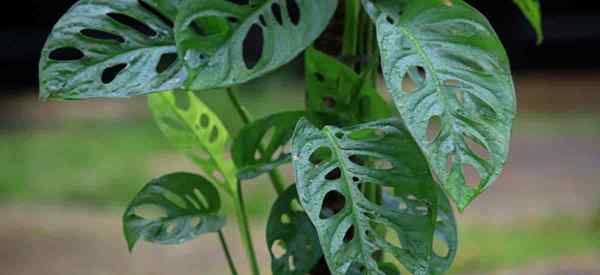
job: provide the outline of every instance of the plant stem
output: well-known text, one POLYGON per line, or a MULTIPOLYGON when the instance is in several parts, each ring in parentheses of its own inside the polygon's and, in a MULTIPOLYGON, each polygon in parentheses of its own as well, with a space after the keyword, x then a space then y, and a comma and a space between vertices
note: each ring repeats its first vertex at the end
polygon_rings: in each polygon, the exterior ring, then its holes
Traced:
MULTIPOLYGON (((253 120, 250 114, 243 106, 231 88, 227 88, 227 92, 229 99, 241 118, 244 124, 250 124, 253 120)), ((279 196, 285 191, 285 186, 284 181, 282 176, 277 169, 273 169, 269 174, 270 179, 274 189, 279 196)), ((259 152, 262 154, 264 153, 264 149, 261 144, 258 147, 259 152)))
POLYGON ((221 229, 218 232, 219 240, 221 244, 223 250, 228 263, 229 268, 232 275, 238 275, 238 273, 233 261, 227 244, 223 233, 221 229))
POLYGON ((361 6, 359 0, 345 0, 345 12, 343 42, 342 51, 342 55, 351 56, 355 56, 357 53, 357 49, 359 41, 359 18, 361 6))
POLYGON ((249 229, 249 225, 248 218, 243 197, 242 187, 240 181, 237 182, 236 192, 235 196, 236 200, 234 204, 235 206, 238 223, 243 244, 249 261, 251 266, 252 275, 260 275, 260 271, 254 248, 251 234, 249 229))

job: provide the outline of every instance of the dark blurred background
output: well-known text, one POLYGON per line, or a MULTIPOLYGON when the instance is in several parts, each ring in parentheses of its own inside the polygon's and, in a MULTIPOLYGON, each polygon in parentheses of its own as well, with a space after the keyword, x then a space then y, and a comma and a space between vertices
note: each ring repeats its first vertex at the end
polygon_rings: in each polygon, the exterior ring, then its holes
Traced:
MULTIPOLYGON (((140 246, 133 255, 128 254, 120 232, 120 215, 127 202, 149 179, 174 171, 195 171, 195 167, 169 145, 155 126, 146 108, 145 97, 126 99, 101 99, 73 102, 41 102, 37 100, 37 63, 42 46, 53 25, 74 1, 19 0, 6 3, 0 20, 0 144, 0 275, 65 275, 76 274, 97 275, 188 274, 223 275, 225 264, 217 242, 211 235, 179 247, 140 246)), ((541 1, 543 8, 545 41, 537 46, 533 29, 511 0, 471 0, 473 4, 489 18, 507 48, 512 64, 517 89, 519 112, 514 128, 509 163, 499 180, 460 217, 460 251, 451 274, 600 275, 600 10, 593 1, 541 1)), ((238 88, 242 100, 256 118, 278 111, 303 109, 302 61, 238 88)), ((262 178, 245 185, 256 245, 261 263, 268 267, 268 255, 264 242, 264 223, 275 194, 262 178)), ((200 95, 222 118, 234 136, 241 125, 223 93, 214 92, 200 95)), ((247 265, 231 219, 227 231, 234 255, 239 261, 244 275, 247 265)), ((282 170, 291 183, 292 175, 289 167, 282 170)), ((225 212, 230 213, 231 205, 227 203, 225 212)))

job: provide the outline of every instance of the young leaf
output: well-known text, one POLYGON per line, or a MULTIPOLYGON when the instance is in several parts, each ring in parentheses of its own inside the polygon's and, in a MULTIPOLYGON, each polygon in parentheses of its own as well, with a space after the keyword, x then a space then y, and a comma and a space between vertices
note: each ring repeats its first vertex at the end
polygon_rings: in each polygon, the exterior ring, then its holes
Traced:
POLYGON ((206 89, 236 85, 258 77, 287 63, 312 43, 326 27, 337 6, 337 0, 256 0, 247 5, 238 5, 229 1, 217 0, 188 0, 183 3, 176 22, 176 36, 178 51, 184 57, 191 74, 187 86, 194 90, 206 89))
POLYGON ((81 99, 95 97, 124 97, 179 88, 187 77, 182 60, 177 57, 173 31, 171 25, 174 17, 177 0, 80 0, 61 18, 52 31, 43 49, 39 67, 41 98, 81 99))
POLYGON ((292 185, 275 201, 270 213, 266 231, 267 243, 271 257, 272 274, 277 275, 304 275, 309 273, 319 261, 323 254, 321 250, 318 237, 315 229, 305 212, 301 209, 296 208, 299 204, 296 186, 292 185))
MULTIPOLYGON (((383 253, 395 258, 411 272, 418 275, 435 274, 436 270, 445 271, 453 257, 436 257, 433 251, 433 241, 436 228, 439 189, 433 180, 424 156, 406 128, 397 120, 386 120, 359 125, 345 129, 326 127, 321 131, 305 120, 301 120, 296 129, 292 144, 292 152, 300 201, 317 230, 322 248, 333 275, 345 275, 350 270, 358 270, 363 274, 386 274, 380 267, 376 259, 377 255, 383 253), (382 204, 368 200, 361 191, 362 185, 375 185, 385 189, 392 189, 397 192, 392 204, 389 200, 382 204), (380 227, 384 227, 389 234, 382 234, 380 227)), ((452 236, 452 231, 443 234, 452 236)), ((444 233, 447 229, 440 228, 444 233)))
POLYGON ((124 234, 131 251, 139 240, 162 244, 179 244, 193 239, 199 235, 220 230, 225 225, 225 218, 218 215, 221 207, 221 203, 217 189, 207 180, 200 176, 187 173, 174 173, 156 179, 147 184, 130 203, 123 217, 124 234))
POLYGON ((385 80, 403 120, 424 152, 434 172, 447 192, 456 202, 461 212, 478 195, 486 189, 499 175, 506 161, 512 124, 516 110, 515 93, 508 60, 504 48, 488 22, 480 13, 460 0, 448 2, 436 0, 409 0, 401 2, 391 2, 362 0, 364 5, 376 24, 385 80), (472 174, 463 172, 472 168, 477 172, 472 174))
POLYGON ((231 151, 234 163, 238 169, 238 177, 244 180, 251 179, 259 176, 264 173, 268 173, 279 166, 291 162, 290 154, 285 152, 284 148, 289 142, 293 133, 295 125, 298 121, 305 113, 301 111, 295 112, 285 112, 274 114, 264 118, 255 121, 245 126, 234 140, 231 151))
POLYGON ((191 92, 167 92, 149 95, 149 106, 161 131, 176 147, 187 155, 202 169, 206 176, 232 194, 236 187, 237 182, 235 165, 226 155, 226 146, 229 141, 229 133, 217 115, 197 97, 191 92))
POLYGON ((527 18, 533 27, 536 33, 537 39, 537 44, 541 44, 543 40, 542 14, 541 8, 539 0, 513 0, 527 18))
POLYGON ((332 57, 313 48, 308 48, 305 54, 305 65, 307 89, 307 107, 311 121, 319 126, 330 125, 349 125, 388 117, 391 113, 386 103, 377 92, 374 82, 368 79, 368 75, 360 76, 350 67, 332 57))

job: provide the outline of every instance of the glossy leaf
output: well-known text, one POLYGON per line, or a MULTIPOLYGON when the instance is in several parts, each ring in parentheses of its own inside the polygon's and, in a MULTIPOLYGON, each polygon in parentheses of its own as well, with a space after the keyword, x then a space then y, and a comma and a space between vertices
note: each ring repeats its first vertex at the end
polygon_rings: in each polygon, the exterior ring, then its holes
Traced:
POLYGON ((289 62, 314 41, 327 26, 337 6, 337 0, 255 0, 246 5, 238 5, 229 1, 217 0, 188 0, 183 3, 176 22, 176 39, 180 55, 185 57, 185 62, 192 73, 186 86, 194 90, 231 86, 249 81, 277 68, 289 62))
POLYGON ((488 21, 477 11, 462 1, 414 0, 392 2, 362 0, 364 5, 376 24, 385 80, 403 120, 424 152, 433 170, 445 190, 456 201, 461 212, 479 194, 485 190, 497 178, 506 162, 512 125, 516 109, 515 91, 506 52, 488 21), (464 173, 474 169, 475 173, 464 173))
POLYGON ((267 244, 270 252, 272 273, 275 275, 304 275, 313 269, 323 255, 320 246, 318 237, 315 229, 305 212, 299 206, 297 191, 295 185, 288 188, 283 194, 281 194, 273 206, 270 213, 266 231, 267 244))
POLYGON ((183 63, 177 56, 172 25, 178 0, 80 0, 63 16, 53 29, 43 49, 40 64, 40 98, 78 99, 96 97, 125 97, 175 89, 181 87, 187 76, 183 63))
POLYGON ((167 92, 149 95, 149 106, 161 130, 170 142, 194 161, 203 171, 206 176, 232 194, 236 187, 237 182, 235 165, 227 156, 227 145, 230 141, 229 133, 218 116, 196 96, 190 92, 167 92))
POLYGON ((349 125, 389 117, 391 113, 386 103, 377 92, 374 82, 369 80, 367 75, 359 76, 352 68, 332 57, 313 48, 309 48, 305 54, 305 65, 307 89, 307 109, 310 120, 320 127, 327 125, 349 125))
POLYGON ((536 33, 537 39, 537 43, 540 44, 543 40, 542 14, 541 8, 539 0, 513 0, 527 18, 533 27, 536 33))
POLYGON ((199 235, 220 230, 225 225, 225 218, 218 215, 221 207, 221 203, 217 189, 207 180, 200 176, 187 173, 174 173, 153 180, 142 189, 130 203, 123 217, 124 232, 130 251, 140 239, 159 244, 179 244, 193 239, 199 235), (161 215, 157 217, 145 217, 145 215, 157 215, 161 215))
POLYGON ((274 114, 264 118, 255 121, 245 126, 234 140, 231 151, 234 163, 238 169, 238 177, 244 180, 251 179, 274 170, 279 166, 291 162, 290 153, 285 151, 285 147, 289 142, 293 133, 296 124, 300 118, 304 116, 305 112, 299 111, 297 112, 285 112, 274 114))
POLYGON ((439 190, 430 173, 426 160, 409 132, 399 120, 384 120, 343 129, 328 126, 321 131, 304 119, 298 124, 293 140, 292 152, 300 201, 317 230, 322 248, 333 275, 344 275, 351 270, 358 270, 363 274, 386 274, 379 265, 375 255, 382 253, 393 257, 413 274, 442 274, 436 270, 445 271, 453 258, 436 257, 433 251, 434 233, 436 229, 439 190), (395 191, 387 194, 395 197, 395 205, 388 200, 381 204, 367 199, 360 190, 363 185, 374 185, 395 191), (387 235, 380 231, 381 226, 387 231, 387 235), (316 158, 315 153, 322 157, 316 158))

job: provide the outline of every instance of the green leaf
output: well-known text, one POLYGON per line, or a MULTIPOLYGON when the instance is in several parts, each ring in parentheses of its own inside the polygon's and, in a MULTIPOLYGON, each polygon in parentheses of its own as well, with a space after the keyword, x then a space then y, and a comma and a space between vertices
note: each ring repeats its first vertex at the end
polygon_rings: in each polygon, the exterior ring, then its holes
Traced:
POLYGON ((352 68, 332 57, 313 48, 308 48, 305 54, 305 65, 307 89, 307 107, 310 120, 320 127, 327 125, 349 125, 389 117, 391 113, 386 103, 377 92, 374 82, 370 80, 369 73, 359 77, 352 68))
POLYGON ((542 13, 540 4, 539 0, 513 0, 527 18, 533 27, 536 33, 537 39, 537 44, 542 44, 544 36, 542 24, 542 13))
POLYGON ((295 112, 285 112, 274 114, 264 118, 255 121, 245 126, 234 140, 231 151, 234 163, 238 169, 238 178, 245 180, 252 179, 275 169, 279 166, 290 162, 291 158, 289 153, 285 151, 285 147, 289 142, 293 133, 297 121, 306 114, 300 110, 295 112))
POLYGON ((177 57, 173 31, 171 26, 176 10, 177 0, 155 0, 151 1, 119 0, 80 0, 63 16, 53 29, 43 49, 39 67, 40 81, 40 98, 78 99, 96 97, 125 97, 180 88, 187 76, 182 60, 177 57))
POLYGON ((170 142, 189 157, 202 169, 206 176, 226 190, 229 194, 233 194, 237 187, 236 169, 234 164, 227 156, 226 146, 230 141, 229 133, 218 116, 192 92, 166 92, 148 95, 150 108, 160 129, 170 142))
POLYGON ((140 240, 161 244, 179 244, 193 239, 199 235, 220 230, 225 224, 225 218, 218 215, 221 207, 221 203, 217 189, 207 180, 200 176, 187 173, 174 173, 156 179, 147 184, 130 203, 123 217, 123 224, 124 232, 130 251, 134 248, 135 244, 140 240))
POLYGON ((246 5, 238 5, 229 1, 215 0, 187 0, 182 4, 181 11, 176 20, 176 37, 178 50, 191 72, 187 85, 190 89, 198 90, 237 85, 258 77, 289 62, 314 41, 325 29, 337 6, 337 0, 255 0, 246 5), (258 49, 252 48, 258 45, 258 49))
POLYGON ((403 120, 425 154, 433 171, 446 191, 456 202, 461 211, 499 176, 507 158, 511 129, 516 110, 516 98, 508 59, 501 43, 489 23, 479 12, 460 0, 449 2, 434 0, 409 0, 401 2, 388 2, 363 0, 364 5, 376 24, 385 80, 403 120), (472 168, 476 173, 464 173, 472 168))
MULTIPOLYGON (((395 259, 413 274, 442 274, 453 260, 453 254, 446 257, 435 255, 433 248, 434 233, 437 225, 438 197, 441 192, 432 178, 426 161, 415 141, 399 120, 384 120, 343 129, 328 126, 321 131, 304 119, 298 124, 292 143, 292 152, 300 201, 317 230, 322 248, 333 275, 345 275, 348 270, 361 270, 363 274, 387 274, 380 268, 376 256, 381 253, 395 259), (393 200, 388 199, 381 203, 370 201, 360 190, 365 185, 375 185, 386 191, 388 196, 394 196, 393 200), (389 233, 382 233, 381 227, 389 233)), ((455 231, 451 232, 446 228, 439 229, 450 240, 455 239, 455 231)))
POLYGON ((323 254, 320 247, 317 232, 306 214, 299 204, 296 186, 292 185, 285 192, 281 194, 274 204, 270 213, 266 231, 267 243, 270 252, 272 272, 275 275, 303 275, 308 274, 319 261, 323 254))

